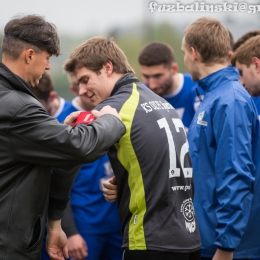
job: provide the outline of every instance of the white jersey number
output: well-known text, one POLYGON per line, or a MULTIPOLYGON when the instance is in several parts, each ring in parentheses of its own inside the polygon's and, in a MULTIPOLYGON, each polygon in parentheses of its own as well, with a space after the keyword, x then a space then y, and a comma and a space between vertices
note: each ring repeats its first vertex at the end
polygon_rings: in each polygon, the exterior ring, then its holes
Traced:
MULTIPOLYGON (((169 174, 169 178, 176 177, 180 177, 180 168, 177 167, 177 161, 176 163, 177 158, 176 154, 176 150, 173 137, 168 123, 165 117, 161 119, 157 120, 158 126, 159 124, 160 129, 164 128, 166 132, 167 137, 169 146, 169 155, 170 163, 169 174)), ((186 141, 183 145, 180 152, 180 161, 182 170, 185 178, 192 178, 193 172, 192 168, 184 166, 184 162, 185 156, 189 151, 189 146, 187 140, 186 141)), ((184 129, 183 130, 186 136, 186 134, 185 129, 181 120, 172 118, 172 121, 174 125, 177 132, 180 132, 180 129, 184 129)))

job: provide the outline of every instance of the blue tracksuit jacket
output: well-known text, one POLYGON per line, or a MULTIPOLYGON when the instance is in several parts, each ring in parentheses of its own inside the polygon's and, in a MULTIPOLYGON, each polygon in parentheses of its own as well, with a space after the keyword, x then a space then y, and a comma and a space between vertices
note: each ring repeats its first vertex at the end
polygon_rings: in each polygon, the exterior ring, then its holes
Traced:
POLYGON ((251 209, 256 171, 256 162, 255 158, 258 139, 258 115, 252 99, 242 85, 238 82, 239 78, 238 71, 231 66, 211 74, 197 82, 205 93, 204 99, 198 108, 190 127, 188 134, 191 158, 194 170, 195 194, 194 205, 198 220, 202 243, 202 257, 212 257, 217 248, 235 252, 234 258, 251 258, 260 256, 259 228, 260 222, 260 191, 255 195, 253 205, 251 209))

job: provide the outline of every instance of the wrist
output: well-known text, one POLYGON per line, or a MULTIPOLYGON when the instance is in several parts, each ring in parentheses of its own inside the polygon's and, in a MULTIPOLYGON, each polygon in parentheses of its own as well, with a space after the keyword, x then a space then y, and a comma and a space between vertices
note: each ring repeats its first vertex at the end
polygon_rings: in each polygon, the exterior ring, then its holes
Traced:
POLYGON ((55 230, 59 230, 63 229, 61 227, 61 220, 54 220, 48 219, 47 222, 47 226, 48 230, 54 231, 55 230))

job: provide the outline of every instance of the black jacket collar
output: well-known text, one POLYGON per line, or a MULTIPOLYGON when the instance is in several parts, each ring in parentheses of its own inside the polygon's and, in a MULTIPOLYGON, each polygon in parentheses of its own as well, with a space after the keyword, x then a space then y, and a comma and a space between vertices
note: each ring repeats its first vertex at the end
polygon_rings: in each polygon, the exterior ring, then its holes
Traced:
POLYGON ((111 96, 112 96, 122 87, 128 84, 136 82, 140 82, 137 78, 132 75, 134 74, 128 73, 127 73, 123 75, 116 83, 113 90, 112 89, 111 96))
POLYGON ((1 83, 5 86, 11 89, 23 92, 28 94, 34 97, 35 98, 34 94, 30 91, 31 88, 30 84, 25 81, 20 77, 15 74, 6 66, 1 62, 0 63, 0 83, 1 83))

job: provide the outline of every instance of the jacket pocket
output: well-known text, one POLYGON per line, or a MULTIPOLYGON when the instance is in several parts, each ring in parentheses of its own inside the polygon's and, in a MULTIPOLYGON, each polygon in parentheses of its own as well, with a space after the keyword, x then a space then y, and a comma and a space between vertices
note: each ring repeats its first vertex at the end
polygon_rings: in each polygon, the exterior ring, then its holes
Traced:
POLYGON ((41 216, 38 216, 34 222, 32 226, 28 232, 26 236, 25 241, 26 241, 24 249, 27 250, 29 250, 33 248, 40 240, 43 228, 42 227, 42 220, 41 216))

